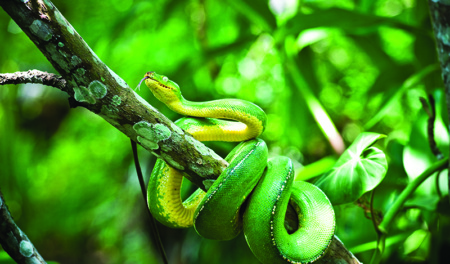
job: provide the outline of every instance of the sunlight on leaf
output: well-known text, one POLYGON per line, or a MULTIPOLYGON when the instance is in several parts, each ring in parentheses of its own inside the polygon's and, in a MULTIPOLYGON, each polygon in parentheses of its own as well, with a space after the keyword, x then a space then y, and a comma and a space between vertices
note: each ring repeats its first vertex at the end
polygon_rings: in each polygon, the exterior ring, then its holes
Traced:
POLYGON ((331 34, 332 30, 328 28, 312 28, 314 29, 309 29, 302 31, 299 35, 297 39, 297 44, 300 50, 301 49, 307 46, 327 38, 331 34))
POLYGON ((428 232, 424 230, 420 229, 415 231, 405 240, 404 245, 404 254, 406 255, 411 253, 419 248, 424 243, 429 243, 429 241, 430 237, 428 232))
POLYGON ((355 201, 365 193, 375 188, 385 177, 387 169, 387 161, 384 153, 380 150, 371 146, 378 140, 385 137, 384 135, 366 132, 359 135, 353 143, 343 154, 338 160, 333 169, 328 173, 319 178, 315 184, 325 192, 333 205, 348 203, 355 201))

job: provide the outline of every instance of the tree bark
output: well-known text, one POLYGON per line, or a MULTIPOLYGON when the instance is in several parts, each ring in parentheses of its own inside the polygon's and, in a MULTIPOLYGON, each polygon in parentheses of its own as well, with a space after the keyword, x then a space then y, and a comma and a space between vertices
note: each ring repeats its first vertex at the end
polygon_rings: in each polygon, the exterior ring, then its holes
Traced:
POLYGON ((7 207, 2 194, 0 191, 0 241, 3 248, 17 263, 46 263, 29 239, 15 223, 7 207))
MULTIPOLYGON (((450 118, 450 50, 450 1, 446 0, 429 0, 429 5, 432 24, 436 42, 438 55, 439 58, 446 99, 447 110, 448 118, 450 118)), ((447 167, 448 169, 448 185, 450 188, 450 162, 447 167)))
MULTIPOLYGON (((211 150, 178 127, 139 96, 116 74, 100 60, 53 4, 48 0, 15 1, 11 0, 0 0, 0 5, 28 36, 65 80, 65 85, 58 88, 70 95, 69 102, 72 107, 82 106, 100 116, 116 128, 146 149, 172 166, 183 172, 190 181, 205 190, 204 180, 215 179, 229 164, 211 150)), ((326 255, 320 260, 324 263, 360 263, 357 259, 347 250, 339 240, 335 237, 326 255)), ((288 217, 290 221, 296 221, 292 218, 288 217)))

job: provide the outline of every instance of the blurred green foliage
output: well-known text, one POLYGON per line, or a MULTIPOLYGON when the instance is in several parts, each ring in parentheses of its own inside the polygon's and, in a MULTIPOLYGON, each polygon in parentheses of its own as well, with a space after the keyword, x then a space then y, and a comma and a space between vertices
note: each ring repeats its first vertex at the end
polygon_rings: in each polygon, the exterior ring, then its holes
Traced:
MULTIPOLYGON (((377 147, 385 152, 388 159, 388 173, 375 193, 374 209, 385 212, 408 182, 436 161, 428 145, 426 128, 427 116, 418 99, 432 93, 437 103, 436 140, 444 156, 448 156, 448 119, 426 0, 343 0, 329 1, 307 0, 273 0, 269 1, 229 0, 75 1, 54 1, 55 5, 102 60, 133 87, 150 70, 166 75, 181 85, 185 98, 200 101, 229 97, 245 99, 260 105, 268 115, 268 126, 262 137, 268 144, 271 155, 287 155, 295 161, 297 173, 309 168, 308 177, 317 176, 331 168, 338 156, 361 132, 371 131, 388 135, 377 147)), ((158 255, 149 235, 148 222, 133 165, 129 140, 101 118, 81 108, 69 109, 66 94, 50 87, 28 84, 0 87, 0 186, 12 215, 46 260, 62 263, 158 263, 158 255)), ((429 262, 440 263, 450 243, 448 192, 446 178, 433 176, 422 185, 398 217, 387 241, 383 261, 387 263, 429 262)), ((203 239, 192 230, 173 230, 159 226, 170 263, 257 263, 241 235, 236 240, 223 242, 203 239)), ((54 72, 53 67, 3 10, 0 14, 0 73, 35 69, 54 72)), ((337 235, 362 262, 368 262, 375 246, 376 234, 371 220, 367 218, 369 195, 364 195, 357 203, 336 206, 337 235)), ((153 97, 143 86, 139 94, 172 120, 178 117, 153 97)), ((141 149, 140 157, 147 176, 156 159, 141 149)), ((219 155, 225 156, 234 145, 221 143, 210 143, 219 155)))

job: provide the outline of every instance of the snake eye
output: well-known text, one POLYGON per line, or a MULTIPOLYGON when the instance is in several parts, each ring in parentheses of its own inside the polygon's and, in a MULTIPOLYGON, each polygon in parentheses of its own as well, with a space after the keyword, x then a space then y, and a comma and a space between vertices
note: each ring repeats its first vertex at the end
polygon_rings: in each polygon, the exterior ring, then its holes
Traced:
POLYGON ((165 76, 161 79, 165 82, 167 82, 169 80, 168 77, 165 76))

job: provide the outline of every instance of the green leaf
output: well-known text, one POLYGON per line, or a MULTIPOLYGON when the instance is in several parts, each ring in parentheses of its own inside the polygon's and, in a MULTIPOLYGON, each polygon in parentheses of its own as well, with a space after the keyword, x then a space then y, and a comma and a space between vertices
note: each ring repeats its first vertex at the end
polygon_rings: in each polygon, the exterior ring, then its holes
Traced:
POLYGON ((385 137, 385 135, 374 133, 365 132, 360 134, 350 147, 348 148, 338 160, 332 170, 318 179, 315 184, 325 192, 333 205, 348 203, 355 201, 365 193, 375 188, 384 178, 387 170, 387 161, 384 153, 380 150, 371 146, 378 140, 385 137))

